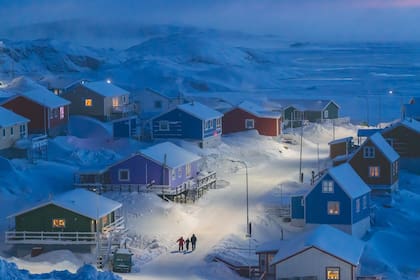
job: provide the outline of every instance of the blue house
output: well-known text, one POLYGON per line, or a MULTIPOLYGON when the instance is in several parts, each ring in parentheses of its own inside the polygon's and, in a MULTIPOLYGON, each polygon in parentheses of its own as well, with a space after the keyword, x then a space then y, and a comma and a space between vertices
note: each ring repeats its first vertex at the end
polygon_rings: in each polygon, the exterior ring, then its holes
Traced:
POLYGON ((292 219, 302 219, 302 213, 306 225, 327 224, 338 228, 350 234, 358 237, 362 237, 370 227, 370 189, 347 162, 342 165, 329 169, 327 173, 318 180, 310 191, 306 195, 292 199, 292 219))
POLYGON ((152 121, 152 132, 153 138, 177 138, 194 140, 199 141, 201 147, 207 146, 220 140, 222 132, 222 118, 223 114, 200 103, 196 102, 192 102, 179 105, 172 109, 153 118, 152 121))

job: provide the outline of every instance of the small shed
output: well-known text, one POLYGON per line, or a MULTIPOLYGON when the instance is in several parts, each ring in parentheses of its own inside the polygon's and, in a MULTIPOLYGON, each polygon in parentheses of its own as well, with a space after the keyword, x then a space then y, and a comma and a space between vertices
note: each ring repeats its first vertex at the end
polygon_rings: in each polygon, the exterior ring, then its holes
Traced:
POLYGON ((346 158, 350 155, 354 148, 353 137, 344 137, 346 138, 342 138, 334 140, 328 143, 330 147, 330 150, 329 157, 334 160, 336 157, 341 156, 345 158, 346 158))
POLYGON ((112 230, 113 225, 123 217, 118 217, 122 204, 89 191, 81 189, 74 189, 51 198, 47 201, 40 203, 16 213, 8 217, 14 219, 15 229, 6 232, 6 243, 11 244, 56 244, 60 245, 75 244, 95 244, 97 233, 104 233, 112 230))
POLYGON ((192 102, 179 105, 157 116, 152 119, 152 130, 153 138, 179 138, 187 140, 193 140, 198 141, 201 147, 203 147, 214 144, 219 142, 222 134, 222 118, 223 114, 204 105, 198 102, 192 102))
POLYGON ((321 225, 291 239, 282 241, 277 244, 277 252, 270 264, 275 267, 275 279, 294 279, 300 277, 300 279, 342 279, 355 280, 359 272, 360 259, 364 249, 364 243, 358 239, 328 225, 321 225))
POLYGON ((222 120, 224 132, 229 133, 243 131, 251 129, 257 130, 260 135, 271 136, 277 136, 281 134, 281 113, 277 112, 270 111, 258 105, 248 101, 243 101, 235 107, 225 112, 222 120))
POLYGON ((362 145, 354 152, 348 161, 351 166, 367 185, 370 186, 374 193, 384 193, 391 192, 398 189, 399 175, 399 160, 400 156, 398 154, 383 137, 381 133, 377 132, 364 141, 362 145))

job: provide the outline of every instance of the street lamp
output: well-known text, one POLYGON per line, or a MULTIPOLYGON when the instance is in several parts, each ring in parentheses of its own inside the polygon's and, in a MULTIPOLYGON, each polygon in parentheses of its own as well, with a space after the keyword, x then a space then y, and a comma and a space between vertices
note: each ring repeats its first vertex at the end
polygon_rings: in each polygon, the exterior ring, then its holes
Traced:
MULTIPOLYGON (((246 162, 241 160, 239 160, 227 159, 232 162, 239 163, 243 164, 245 166, 246 174, 246 222, 247 232, 246 237, 248 238, 249 242, 249 249, 248 247, 249 252, 249 256, 250 258, 251 250, 251 224, 249 221, 249 197, 248 178, 248 167, 246 162)), ((249 260, 249 278, 251 278, 251 264, 249 260)))

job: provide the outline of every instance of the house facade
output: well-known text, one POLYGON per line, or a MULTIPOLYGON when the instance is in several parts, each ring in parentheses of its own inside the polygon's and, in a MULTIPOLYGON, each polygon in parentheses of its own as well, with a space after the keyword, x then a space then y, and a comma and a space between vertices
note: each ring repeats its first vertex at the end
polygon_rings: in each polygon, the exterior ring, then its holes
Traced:
POLYGON ((255 104, 247 101, 245 101, 228 111, 224 112, 224 117, 223 115, 222 121, 224 133, 230 133, 248 130, 253 129, 257 130, 260 135, 271 136, 277 136, 281 134, 281 115, 282 114, 266 110, 255 104))
POLYGON ((71 101, 70 114, 75 115, 83 115, 93 117, 102 120, 110 120, 131 115, 135 112, 135 105, 130 102, 130 93, 127 91, 107 81, 102 81, 90 82, 82 80, 66 89, 61 95, 64 98, 71 101))
POLYGON ((29 119, 26 118, 15 113, 0 106, 0 150, 9 148, 13 146, 15 142, 19 140, 28 136, 28 127, 29 119))
POLYGON ((333 161, 333 165, 336 166, 347 161, 348 158, 351 154, 355 148, 353 140, 353 137, 344 137, 346 138, 336 139, 328 143, 330 148, 329 152, 329 156, 333 161))
MULTIPOLYGON (((272 250, 278 250, 269 265, 274 267, 274 275, 271 273, 266 273, 268 279, 322 279, 333 280, 337 279, 356 280, 360 270, 360 259, 364 249, 364 243, 356 238, 332 227, 327 225, 320 225, 315 228, 295 236, 288 240, 279 240, 272 242, 272 250)), ((262 251, 257 247, 257 253, 263 255, 265 250, 270 256, 273 251, 269 251, 270 243, 263 244, 264 250, 262 251)))
POLYGON ((179 91, 172 90, 168 90, 158 91, 150 88, 146 88, 146 89, 138 94, 138 101, 140 108, 140 115, 144 114, 147 115, 157 115, 161 113, 165 112, 181 104, 185 103, 185 98, 183 94, 179 91))
POLYGON ((105 237, 107 233, 123 226, 124 220, 120 212, 122 207, 121 203, 117 202, 83 189, 74 189, 74 190, 58 195, 49 200, 14 214, 8 217, 13 219, 14 228, 6 232, 6 244, 62 245, 96 245, 99 238, 105 237))
POLYGON ((420 103, 418 99, 419 98, 411 98, 408 104, 403 104, 402 109, 402 119, 413 119, 419 121, 420 121, 420 103))
POLYGON ((30 120, 28 127, 28 133, 44 133, 50 136, 55 136, 66 133, 69 119, 69 106, 70 102, 43 88, 38 88, 26 91, 22 91, 7 100, 3 102, 2 106, 30 120))
POLYGON ((222 114, 198 102, 193 102, 180 105, 152 119, 152 126, 153 138, 179 138, 189 140, 194 140, 199 141, 200 146, 204 147, 219 142, 222 134, 222 114))
MULTIPOLYGON (((309 226, 311 225, 326 224, 333 226, 349 234, 361 238, 370 228, 370 196, 371 190, 356 173, 349 164, 346 163, 332 168, 316 182, 311 190, 304 196, 304 214, 305 224, 309 226)), ((295 210, 300 210, 298 206, 295 210)))
POLYGON ((391 192, 398 189, 399 173, 399 155, 388 143, 379 132, 374 134, 364 141, 361 145, 353 154, 348 161, 348 162, 365 183, 371 188, 374 193, 378 192, 382 193, 391 192))

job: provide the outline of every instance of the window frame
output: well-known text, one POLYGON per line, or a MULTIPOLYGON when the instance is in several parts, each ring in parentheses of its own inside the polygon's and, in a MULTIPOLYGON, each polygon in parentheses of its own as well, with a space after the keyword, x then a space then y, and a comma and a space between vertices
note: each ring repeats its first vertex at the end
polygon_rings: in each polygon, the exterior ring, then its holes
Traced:
POLYGON ((368 166, 368 177, 371 178, 379 178, 381 177, 381 173, 380 166, 368 166))
POLYGON ((222 125, 222 119, 221 118, 217 118, 216 121, 216 128, 220 128, 222 125))
POLYGON ((328 110, 324 110, 323 113, 323 118, 326 119, 327 119, 329 114, 328 110))
POLYGON ((255 127, 255 120, 253 119, 245 119, 245 128, 248 129, 254 129, 255 127), (252 126, 250 126, 249 127, 248 122, 252 123, 252 126))
POLYGON ((168 120, 161 120, 158 122, 159 126, 159 131, 170 131, 170 127, 169 122, 168 120), (162 127, 164 123, 165 125, 166 123, 166 128, 162 127))
POLYGON ((92 107, 93 107, 93 99, 91 98, 85 98, 84 101, 84 106, 89 108, 92 107))
POLYGON ((361 209, 361 207, 360 198, 357 198, 355 202, 356 212, 356 213, 360 213, 361 209))
POLYGON ((367 207, 367 195, 364 195, 362 198, 362 205, 363 209, 366 209, 367 207))
POLYGON ((322 183, 322 193, 334 193, 334 181, 332 180, 323 180, 322 183))
POLYGON ((338 201, 328 201, 327 204, 327 214, 331 216, 339 216, 341 212, 340 209, 340 202, 338 201), (333 207, 331 206, 336 205, 337 205, 337 209, 336 211, 338 212, 335 212, 333 207))
POLYGON ((55 229, 61 229, 66 228, 66 219, 64 218, 53 218, 52 221, 52 228, 55 229))
POLYGON ((363 158, 375 158, 376 153, 375 151, 375 147, 371 146, 367 146, 363 147, 363 158))
POLYGON ((340 273, 341 275, 340 267, 335 267, 329 266, 327 267, 326 268, 326 272, 325 279, 328 280, 340 280, 341 278, 340 273), (331 278, 329 275, 329 271, 337 271, 338 273, 338 278, 331 278))
POLYGON ((187 163, 185 167, 186 173, 186 177, 190 177, 191 175, 191 163, 187 163))
POLYGON ((123 182, 127 182, 130 181, 130 170, 126 168, 122 168, 124 169, 118 169, 118 180, 123 182), (127 176, 127 178, 122 178, 121 174, 123 173, 121 172, 126 172, 127 176))
POLYGON ((65 118, 65 111, 64 106, 60 106, 62 107, 59 107, 59 119, 61 120, 65 118))

